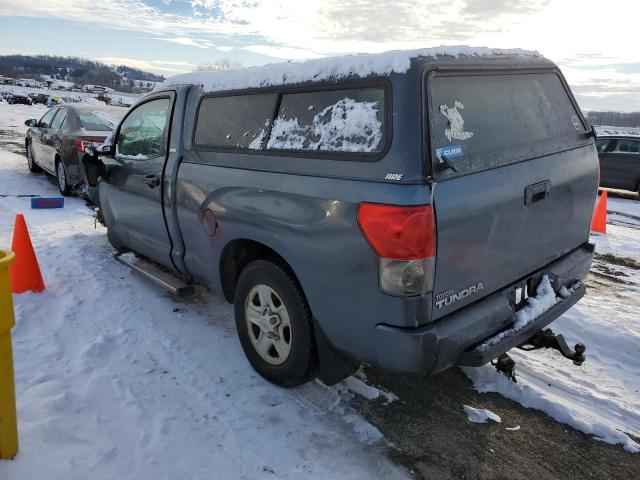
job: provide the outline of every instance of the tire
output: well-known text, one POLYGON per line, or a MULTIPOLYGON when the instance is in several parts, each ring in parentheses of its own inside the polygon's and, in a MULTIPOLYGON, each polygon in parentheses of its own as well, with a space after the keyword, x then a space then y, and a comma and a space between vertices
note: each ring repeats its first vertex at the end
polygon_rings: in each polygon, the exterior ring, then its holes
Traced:
POLYGON ((64 196, 71 196, 71 186, 68 184, 67 179, 66 170, 62 161, 58 160, 56 163, 56 182, 58 186, 60 193, 64 196))
POLYGON ((316 372, 316 350, 310 309, 298 284, 290 273, 277 264, 264 260, 256 260, 247 265, 241 273, 237 283, 234 301, 235 321, 240 342, 247 358, 254 369, 267 380, 282 387, 293 387, 305 383, 314 377, 316 372))
POLYGON ((35 161, 35 160, 31 144, 27 143, 26 147, 27 153, 27 165, 31 173, 38 173, 42 171, 41 167, 39 167, 35 161))

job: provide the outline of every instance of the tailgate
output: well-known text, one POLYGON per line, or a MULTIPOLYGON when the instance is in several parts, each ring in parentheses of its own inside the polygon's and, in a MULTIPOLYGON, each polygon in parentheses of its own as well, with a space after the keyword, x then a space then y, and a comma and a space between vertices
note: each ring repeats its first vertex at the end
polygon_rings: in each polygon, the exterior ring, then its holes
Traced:
POLYGON ((433 317, 438 318, 520 280, 587 241, 597 188, 597 157, 593 143, 586 135, 587 128, 560 76, 555 72, 517 73, 513 72, 471 73, 432 74, 427 81, 429 104, 433 171, 437 181, 433 201, 435 207, 438 237, 433 302, 433 317))

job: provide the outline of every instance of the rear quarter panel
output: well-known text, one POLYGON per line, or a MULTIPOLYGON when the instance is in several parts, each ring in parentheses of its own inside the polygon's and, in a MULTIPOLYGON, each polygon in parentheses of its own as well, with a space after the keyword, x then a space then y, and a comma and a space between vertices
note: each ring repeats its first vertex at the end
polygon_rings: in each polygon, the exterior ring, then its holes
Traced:
POLYGON ((210 283, 220 293, 220 255, 227 244, 236 239, 250 239, 266 245, 283 257, 293 270, 301 284, 313 314, 335 347, 373 360, 373 342, 366 339, 374 333, 374 326, 380 323, 413 326, 422 320, 431 302, 430 296, 405 299, 383 295, 378 288, 378 259, 357 226, 357 204, 362 201, 386 203, 424 204, 428 198, 426 185, 398 185, 244 170, 183 162, 180 167, 177 188, 178 217, 185 246, 185 263, 190 273, 210 283), (203 209, 213 210, 219 228, 213 237, 208 236, 200 219, 203 209))

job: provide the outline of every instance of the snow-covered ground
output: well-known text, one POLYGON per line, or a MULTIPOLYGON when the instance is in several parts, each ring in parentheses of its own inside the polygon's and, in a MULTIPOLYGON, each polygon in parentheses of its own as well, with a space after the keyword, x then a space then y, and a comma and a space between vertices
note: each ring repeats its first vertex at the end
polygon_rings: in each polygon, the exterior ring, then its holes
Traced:
MULTIPOLYGON (((90 210, 79 199, 68 198, 63 210, 30 210, 29 200, 15 195, 57 196, 55 184, 46 176, 29 174, 24 157, 16 153, 25 130, 23 120, 42 116, 44 107, 0 104, 0 247, 9 248, 15 213, 24 212, 48 289, 43 293, 14 295, 17 324, 13 332, 21 451, 14 461, 0 463, 1 480, 151 478, 160 480, 228 478, 402 478, 405 472, 389 462, 381 451, 388 446, 377 429, 362 419, 345 400, 354 393, 372 401, 393 402, 397 397, 367 385, 366 379, 353 377, 330 389, 316 381, 298 389, 284 390, 267 383, 250 368, 237 341, 231 307, 199 286, 193 299, 178 301, 112 259, 112 251, 102 227, 95 228, 90 210)), ((496 391, 528 407, 539 409, 560 421, 635 453, 640 432, 640 254, 637 249, 640 227, 615 222, 607 236, 598 236, 598 252, 612 256, 618 264, 598 259, 593 267, 624 283, 596 285, 580 303, 551 326, 568 337, 570 343, 582 342, 587 345, 587 362, 577 368, 554 352, 511 352, 518 365, 518 384, 512 383, 489 366, 465 370, 480 391, 496 391)), ((640 201, 609 197, 609 211, 640 218, 640 201)))
MULTIPOLYGON (((236 335, 231 306, 200 288, 193 299, 178 301, 114 260, 102 226, 95 229, 91 212, 80 199, 68 198, 62 210, 30 210, 29 199, 12 195, 56 196, 56 185, 45 176, 29 174, 24 157, 9 151, 0 143, 0 246, 10 247, 15 212, 24 212, 47 288, 44 293, 15 295, 14 354, 21 451, 13 461, 0 463, 1 480, 62 479, 207 479, 316 478, 321 479, 404 478, 404 471, 387 460, 382 450, 387 447, 379 432, 354 412, 342 399, 350 395, 349 389, 375 396, 375 391, 355 378, 331 389, 317 382, 290 391, 273 386, 256 374, 246 362, 236 335)), ((24 131, 23 120, 41 115, 44 108, 0 103, 0 129, 24 131)))

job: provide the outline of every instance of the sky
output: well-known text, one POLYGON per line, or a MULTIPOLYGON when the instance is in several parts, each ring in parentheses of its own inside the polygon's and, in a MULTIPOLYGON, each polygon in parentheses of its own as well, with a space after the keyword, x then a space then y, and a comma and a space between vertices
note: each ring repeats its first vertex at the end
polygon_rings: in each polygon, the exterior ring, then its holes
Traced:
POLYGON ((640 50, 637 45, 640 22, 640 1, 635 0, 224 0, 0 0, 0 54, 45 54, 83 57, 109 64, 124 64, 167 76, 194 70, 198 65, 227 59, 248 66, 345 54, 419 48, 446 45, 464 45, 537 50, 560 66, 584 110, 640 111, 640 50))

